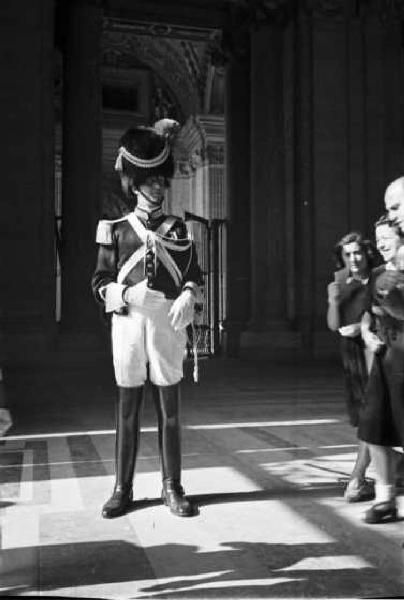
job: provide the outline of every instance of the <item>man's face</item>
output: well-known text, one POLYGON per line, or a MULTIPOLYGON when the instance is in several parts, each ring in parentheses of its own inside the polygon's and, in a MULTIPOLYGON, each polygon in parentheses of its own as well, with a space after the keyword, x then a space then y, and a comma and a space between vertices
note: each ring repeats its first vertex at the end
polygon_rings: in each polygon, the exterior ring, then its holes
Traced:
POLYGON ((395 229, 391 227, 387 224, 383 224, 376 227, 375 233, 376 243, 377 248, 386 263, 394 260, 398 249, 401 245, 402 241, 395 229))
POLYGON ((140 189, 143 194, 143 198, 142 202, 146 203, 150 208, 154 208, 157 206, 161 205, 164 200, 165 188, 165 178, 160 175, 157 176, 149 177, 145 183, 140 186, 140 189))
POLYGON ((397 189, 387 192, 385 198, 385 205, 389 220, 390 220, 394 223, 397 223, 404 232, 404 191, 397 189))
POLYGON ((145 185, 149 187, 149 193, 153 198, 161 200, 164 196, 165 186, 165 178, 160 175, 156 176, 150 177, 147 180, 145 185))

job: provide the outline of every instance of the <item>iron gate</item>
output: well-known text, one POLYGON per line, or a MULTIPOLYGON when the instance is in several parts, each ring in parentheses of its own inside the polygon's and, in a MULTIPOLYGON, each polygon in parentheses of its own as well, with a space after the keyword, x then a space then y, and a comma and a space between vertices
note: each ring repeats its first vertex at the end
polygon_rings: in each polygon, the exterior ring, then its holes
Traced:
MULTIPOLYGON (((208 220, 185 211, 185 218, 190 235, 195 244, 199 262, 204 276, 204 301, 196 321, 197 348, 199 355, 204 356, 218 355, 221 350, 223 325, 225 319, 226 299, 226 221, 217 219, 208 220)), ((192 353, 191 347, 188 352, 192 353)))

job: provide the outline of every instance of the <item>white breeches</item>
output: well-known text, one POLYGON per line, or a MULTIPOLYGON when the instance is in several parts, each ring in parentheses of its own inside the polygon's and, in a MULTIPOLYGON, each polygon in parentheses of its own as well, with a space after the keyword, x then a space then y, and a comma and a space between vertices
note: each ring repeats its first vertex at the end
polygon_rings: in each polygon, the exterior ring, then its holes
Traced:
POLYGON ((117 385, 121 387, 135 387, 143 385, 147 378, 147 364, 149 364, 149 380, 157 386, 167 386, 177 384, 183 378, 183 363, 186 345, 186 330, 175 331, 168 320, 168 313, 174 301, 163 299, 159 308, 153 311, 135 307, 129 307, 129 315, 114 314, 112 318, 112 344, 114 368, 117 385))

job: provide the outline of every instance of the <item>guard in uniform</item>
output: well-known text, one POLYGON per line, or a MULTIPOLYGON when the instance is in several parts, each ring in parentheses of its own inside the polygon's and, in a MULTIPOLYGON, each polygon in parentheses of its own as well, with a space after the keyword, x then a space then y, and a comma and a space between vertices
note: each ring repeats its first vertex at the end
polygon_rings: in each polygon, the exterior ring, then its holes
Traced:
POLYGON ((158 438, 163 482, 162 499, 175 515, 185 517, 195 514, 195 508, 185 496, 181 483, 181 453, 179 407, 179 383, 183 376, 183 362, 186 346, 186 328, 193 322, 195 305, 203 281, 194 245, 189 238, 186 226, 182 219, 164 214, 162 208, 165 190, 173 176, 174 164, 170 144, 173 129, 178 128, 178 123, 165 119, 152 127, 137 127, 128 130, 121 139, 115 168, 119 175, 125 203, 136 207, 120 219, 100 221, 97 229, 98 259, 92 282, 93 291, 97 300, 104 304, 106 313, 112 313, 112 345, 114 369, 118 392, 116 411, 116 480, 112 495, 103 507, 102 514, 105 519, 123 515, 132 502, 132 487, 140 430, 140 415, 145 383, 148 378, 152 382, 158 419, 158 438))

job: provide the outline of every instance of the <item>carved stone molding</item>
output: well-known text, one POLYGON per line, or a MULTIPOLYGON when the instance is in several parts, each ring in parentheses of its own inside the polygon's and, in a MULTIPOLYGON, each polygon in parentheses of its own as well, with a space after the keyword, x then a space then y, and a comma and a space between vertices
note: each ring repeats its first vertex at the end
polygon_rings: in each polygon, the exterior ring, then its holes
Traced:
POLYGON ((404 19, 404 0, 304 0, 299 6, 300 10, 300 14, 305 13, 315 18, 330 19, 334 19, 338 20, 365 17, 365 16, 378 18, 383 22, 391 20, 396 21, 404 19))
POLYGON ((170 38, 178 40, 185 40, 197 42, 204 42, 214 38, 218 31, 217 29, 199 27, 195 26, 191 27, 187 26, 174 25, 166 23, 145 22, 126 20, 128 19, 104 17, 104 29, 111 31, 129 32, 135 35, 142 35, 158 37, 170 38))

